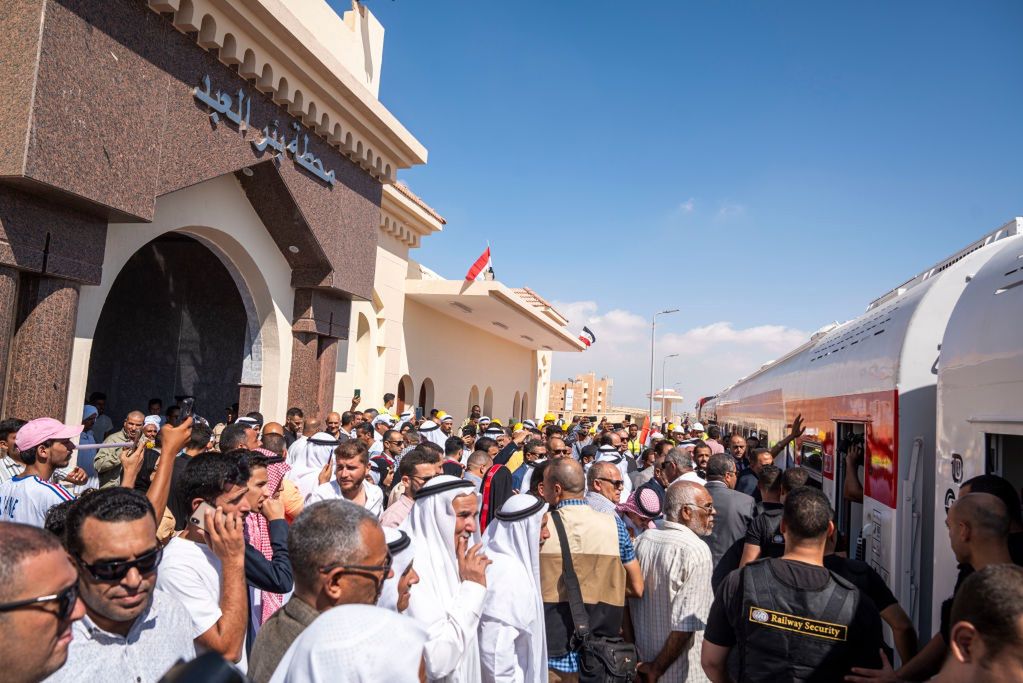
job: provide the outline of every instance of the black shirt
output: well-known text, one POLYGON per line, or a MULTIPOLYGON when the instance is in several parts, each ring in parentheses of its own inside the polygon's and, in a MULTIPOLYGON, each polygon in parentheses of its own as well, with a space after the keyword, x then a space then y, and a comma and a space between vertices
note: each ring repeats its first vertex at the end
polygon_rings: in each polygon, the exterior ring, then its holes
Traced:
MULTIPOLYGON (((721 647, 734 648, 743 622, 743 587, 741 579, 743 568, 730 573, 718 588, 710 611, 704 636, 705 640, 721 647)), ((850 634, 856 635, 848 640, 849 654, 847 658, 850 667, 881 668, 879 650, 883 641, 880 617, 877 609, 871 601, 861 596, 853 620, 848 629, 850 634)), ((832 575, 825 567, 777 558, 767 561, 777 582, 795 590, 821 590, 826 586, 832 575)))
MULTIPOLYGON (((971 565, 961 562, 958 566, 958 573, 952 597, 943 602, 941 608, 940 631, 946 643, 949 641, 951 609, 953 601, 962 583, 975 571, 971 565)), ((1023 532, 1015 532, 1008 535, 1008 545, 1010 557, 1015 565, 1023 567, 1023 532)))
POLYGON ((191 458, 183 453, 174 458, 170 490, 167 503, 168 508, 175 518, 175 531, 186 529, 188 515, 192 512, 190 502, 186 500, 181 490, 181 480, 186 466, 191 458))
POLYGON ((762 503, 762 512, 750 522, 745 538, 745 544, 759 546, 761 550, 760 558, 771 557, 778 558, 784 554, 784 539, 780 532, 780 523, 784 508, 782 503, 762 503))
POLYGON ((833 554, 829 554, 824 557, 823 561, 826 568, 853 584, 874 603, 879 612, 896 603, 897 600, 881 576, 867 563, 833 554))

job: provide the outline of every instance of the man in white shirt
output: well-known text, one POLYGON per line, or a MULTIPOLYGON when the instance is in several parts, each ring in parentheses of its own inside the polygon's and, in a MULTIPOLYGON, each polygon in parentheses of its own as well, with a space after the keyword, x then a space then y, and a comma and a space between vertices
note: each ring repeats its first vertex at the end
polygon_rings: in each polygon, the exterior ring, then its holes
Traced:
POLYGON ((86 616, 72 626, 74 637, 69 648, 68 663, 47 681, 114 680, 155 683, 180 659, 189 660, 195 656, 190 615, 178 600, 155 588, 162 551, 156 537, 156 522, 152 506, 142 492, 121 487, 100 490, 74 503, 68 513, 65 530, 67 551, 79 568, 79 594, 86 607, 86 616))
POLYGON ((632 491, 632 482, 628 475, 629 464, 624 455, 626 445, 616 433, 603 436, 594 462, 610 462, 620 471, 623 483, 621 499, 626 499, 632 491))
POLYGON ((26 463, 23 472, 0 485, 0 520, 18 522, 43 528, 46 514, 51 507, 74 498, 65 488, 50 481, 55 471, 68 465, 75 448, 71 438, 82 432, 82 425, 65 425, 52 418, 38 418, 27 423, 18 430, 15 441, 21 460, 26 463))
POLYGON ((157 589, 168 592, 183 604, 191 616, 193 636, 198 653, 214 650, 245 671, 247 662, 245 644, 248 617, 245 560, 244 517, 251 510, 247 498, 248 468, 236 458, 209 451, 194 457, 185 467, 181 484, 192 510, 186 531, 172 538, 165 548, 157 579, 157 589))
POLYGON ((440 475, 432 478, 418 490, 409 516, 402 528, 411 536, 417 548, 416 567, 420 582, 411 593, 408 614, 428 629, 425 657, 427 680, 448 683, 476 683, 481 679, 480 658, 477 630, 486 594, 486 567, 490 562, 482 552, 477 533, 478 496, 472 483, 449 475, 440 475))
POLYGON ((713 563, 709 548, 702 538, 710 534, 714 521, 713 499, 703 486, 687 481, 677 481, 667 488, 664 505, 666 520, 662 528, 646 530, 636 541, 636 555, 643 570, 644 592, 642 597, 629 600, 641 671, 650 680, 699 682, 708 680, 700 663, 703 634, 714 597, 711 582, 713 563))
POLYGON ((498 589, 489 591, 484 605, 479 627, 482 679, 486 683, 518 681, 526 682, 541 681, 547 677, 547 656, 545 622, 540 580, 540 548, 549 537, 547 503, 529 494, 517 494, 508 499, 486 529, 485 550, 492 563, 487 570, 488 580, 498 589))
POLYGON ((380 488, 369 480, 369 459, 368 450, 363 442, 356 440, 343 442, 335 451, 334 479, 321 484, 306 498, 306 505, 323 500, 343 499, 362 506, 378 518, 383 511, 383 494, 380 488))
POLYGON ((704 480, 694 471, 692 451, 676 447, 669 450, 665 455, 661 470, 660 478, 665 487, 679 480, 703 485, 704 480))

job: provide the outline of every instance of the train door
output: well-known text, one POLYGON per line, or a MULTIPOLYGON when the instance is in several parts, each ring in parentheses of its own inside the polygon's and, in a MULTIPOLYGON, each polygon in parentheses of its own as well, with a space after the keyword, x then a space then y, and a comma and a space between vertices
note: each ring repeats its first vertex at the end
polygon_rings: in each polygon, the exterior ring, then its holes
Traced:
POLYGON ((862 484, 864 480, 864 464, 869 455, 866 451, 865 423, 836 422, 835 465, 835 495, 836 525, 843 539, 849 543, 850 557, 855 555, 855 544, 861 531, 863 510, 862 501, 862 484), (846 456, 851 449, 858 452, 856 471, 848 470, 846 456), (845 496, 847 488, 859 491, 859 496, 845 496), (846 482, 851 476, 856 480, 846 482))
POLYGON ((985 471, 1003 477, 1012 483, 1017 492, 1023 491, 1023 436, 1018 435, 985 433, 985 471))

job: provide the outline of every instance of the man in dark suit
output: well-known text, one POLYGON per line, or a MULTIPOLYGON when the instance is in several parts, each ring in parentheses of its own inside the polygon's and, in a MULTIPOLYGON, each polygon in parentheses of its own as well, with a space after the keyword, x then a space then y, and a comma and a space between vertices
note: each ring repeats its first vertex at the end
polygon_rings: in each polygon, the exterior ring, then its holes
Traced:
POLYGON ((711 535, 702 537, 710 548, 714 565, 712 577, 712 586, 716 589, 718 585, 730 571, 738 568, 747 527, 754 516, 755 504, 754 500, 750 495, 734 490, 737 477, 735 462, 728 453, 713 454, 707 463, 707 474, 705 487, 712 497, 716 513, 715 523, 711 535))

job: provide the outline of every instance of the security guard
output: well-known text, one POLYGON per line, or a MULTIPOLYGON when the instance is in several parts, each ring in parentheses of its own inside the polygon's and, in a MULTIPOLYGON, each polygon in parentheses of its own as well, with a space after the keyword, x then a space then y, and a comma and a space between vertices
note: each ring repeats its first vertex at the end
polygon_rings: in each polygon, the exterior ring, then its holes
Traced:
POLYGON ((701 662, 711 681, 729 681, 728 662, 731 649, 737 649, 738 671, 732 672, 736 680, 777 683, 788 681, 839 681, 855 666, 873 666, 865 662, 879 663, 882 632, 879 612, 869 600, 863 599, 855 586, 822 566, 826 539, 833 526, 831 507, 825 495, 819 489, 804 487, 792 491, 786 498, 781 524, 786 553, 780 558, 761 559, 730 573, 718 588, 705 631, 701 662))

